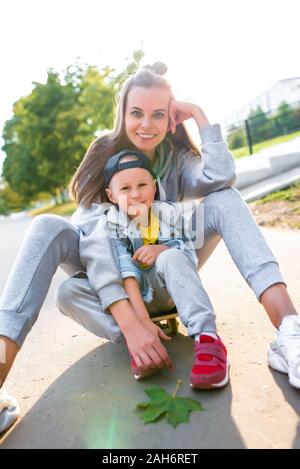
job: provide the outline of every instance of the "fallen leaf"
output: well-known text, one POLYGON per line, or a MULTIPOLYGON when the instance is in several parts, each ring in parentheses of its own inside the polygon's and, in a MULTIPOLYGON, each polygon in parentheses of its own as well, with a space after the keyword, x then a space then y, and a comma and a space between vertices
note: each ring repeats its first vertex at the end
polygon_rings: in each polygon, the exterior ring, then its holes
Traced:
POLYGON ((162 387, 151 387, 144 390, 150 399, 149 401, 144 402, 137 404, 137 408, 146 410, 141 417, 145 424, 156 421, 160 417, 165 416, 174 429, 179 423, 188 422, 190 411, 204 411, 202 404, 192 398, 176 397, 177 390, 181 381, 179 380, 173 395, 168 394, 162 387))

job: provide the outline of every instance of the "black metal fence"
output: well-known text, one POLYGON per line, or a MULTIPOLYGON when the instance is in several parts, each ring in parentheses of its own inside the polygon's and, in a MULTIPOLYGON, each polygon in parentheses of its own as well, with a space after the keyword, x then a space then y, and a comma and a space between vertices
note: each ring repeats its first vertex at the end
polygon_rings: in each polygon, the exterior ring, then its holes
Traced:
POLYGON ((261 108, 258 108, 250 113, 249 117, 240 124, 234 126, 229 129, 227 136, 228 145, 231 150, 243 147, 248 146, 250 154, 253 154, 253 146, 254 144, 292 133, 300 129, 300 103, 295 103, 291 105, 284 103, 275 110, 268 112, 263 112, 261 108))

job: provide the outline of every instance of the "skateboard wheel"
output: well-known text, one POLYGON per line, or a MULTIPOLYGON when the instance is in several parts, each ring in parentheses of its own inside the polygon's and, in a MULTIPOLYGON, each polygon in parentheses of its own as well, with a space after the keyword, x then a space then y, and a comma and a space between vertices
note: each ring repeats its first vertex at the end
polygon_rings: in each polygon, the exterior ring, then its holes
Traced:
POLYGON ((170 318, 172 319, 168 319, 167 324, 168 322, 168 333, 172 335, 177 334, 178 330, 178 320, 177 322, 176 318, 170 318))

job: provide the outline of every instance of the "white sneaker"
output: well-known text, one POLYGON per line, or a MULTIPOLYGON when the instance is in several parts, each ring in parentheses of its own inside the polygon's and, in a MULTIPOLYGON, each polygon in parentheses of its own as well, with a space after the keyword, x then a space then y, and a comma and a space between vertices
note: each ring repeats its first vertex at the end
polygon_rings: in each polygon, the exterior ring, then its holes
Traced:
POLYGON ((0 390, 0 434, 10 428, 17 419, 20 414, 20 409, 16 399, 8 394, 5 388, 3 386, 0 390))
POLYGON ((300 316, 296 315, 289 315, 284 318, 274 339, 268 347, 268 362, 269 366, 277 371, 288 374, 290 384, 295 387, 300 389, 300 316))

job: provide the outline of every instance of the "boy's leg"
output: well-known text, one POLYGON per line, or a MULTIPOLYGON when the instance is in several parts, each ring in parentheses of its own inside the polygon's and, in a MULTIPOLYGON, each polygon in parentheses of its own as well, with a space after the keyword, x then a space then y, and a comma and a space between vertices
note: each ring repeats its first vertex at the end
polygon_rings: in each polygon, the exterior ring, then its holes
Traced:
POLYGON ((189 336, 192 337, 202 332, 216 332, 215 314, 209 298, 203 286, 198 273, 194 265, 188 256, 179 250, 171 248, 161 253, 158 258, 153 272, 154 282, 154 289, 156 296, 162 298, 162 304, 165 299, 162 292, 166 292, 171 297, 175 304, 180 318, 183 324, 187 327, 189 336))
POLYGON ((194 344, 194 363, 191 371, 190 382, 192 387, 203 389, 218 388, 226 385, 229 380, 229 365, 226 348, 219 337, 215 336, 216 332, 215 316, 212 305, 206 292, 203 287, 195 266, 186 254, 176 249, 170 249, 160 254, 156 262, 156 267, 157 283, 161 281, 161 289, 164 284, 168 292, 175 302, 180 318, 188 330, 190 336, 196 336, 194 344))

